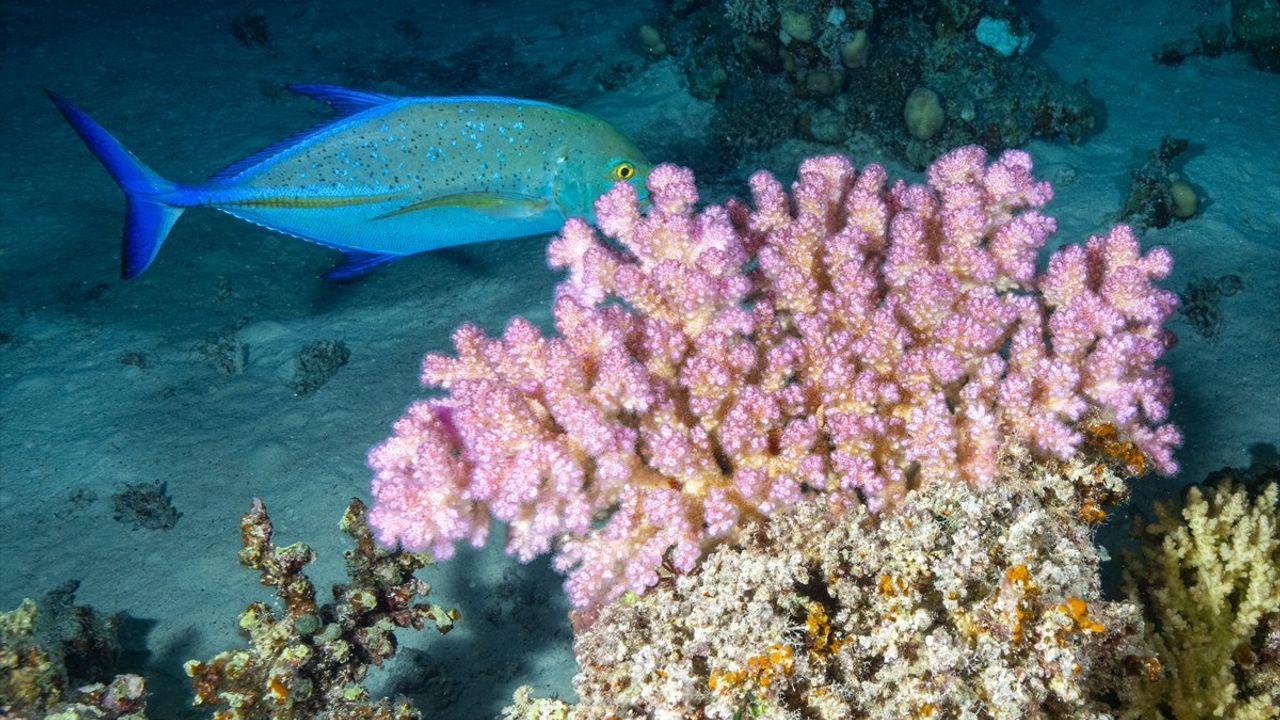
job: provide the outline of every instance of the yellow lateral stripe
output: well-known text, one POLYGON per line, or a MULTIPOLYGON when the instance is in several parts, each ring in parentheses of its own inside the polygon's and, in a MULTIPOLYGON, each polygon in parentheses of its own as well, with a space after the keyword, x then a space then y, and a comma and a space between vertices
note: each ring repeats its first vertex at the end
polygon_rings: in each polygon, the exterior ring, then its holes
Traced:
POLYGON ((290 196, 286 195, 240 199, 233 201, 214 203, 219 206, 246 207, 294 208, 300 209, 340 207, 367 204, 373 204, 402 197, 407 193, 401 192, 373 195, 347 196, 290 196))
POLYGON ((476 193, 460 193, 424 199, 382 214, 373 219, 384 219, 412 212, 438 207, 467 207, 485 209, 499 208, 508 205, 528 204, 537 210, 547 205, 546 199, 478 192, 476 193))

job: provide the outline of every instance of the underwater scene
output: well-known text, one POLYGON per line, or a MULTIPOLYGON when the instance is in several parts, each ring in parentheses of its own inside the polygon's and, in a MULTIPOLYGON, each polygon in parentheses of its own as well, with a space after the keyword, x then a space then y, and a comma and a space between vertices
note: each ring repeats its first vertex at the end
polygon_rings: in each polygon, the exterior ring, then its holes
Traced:
POLYGON ((411 720, 985 718, 1280 718, 1280 13, 1276 0, 536 0, 67 2, 0 4, 0 378, 0 718, 411 720))

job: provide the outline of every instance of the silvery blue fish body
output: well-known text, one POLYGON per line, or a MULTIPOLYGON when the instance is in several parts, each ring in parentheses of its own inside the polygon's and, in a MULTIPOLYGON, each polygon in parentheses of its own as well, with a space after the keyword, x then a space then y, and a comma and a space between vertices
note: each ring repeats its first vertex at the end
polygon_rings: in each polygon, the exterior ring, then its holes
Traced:
POLYGON ((255 224, 347 252, 347 260, 329 273, 330 277, 349 278, 401 257, 447 246, 556 232, 570 215, 593 219, 592 202, 618 180, 632 182, 643 195, 649 165, 628 138, 604 121, 583 112, 545 103, 498 97, 404 98, 321 85, 297 85, 292 90, 330 103, 337 115, 328 123, 275 144, 231 165, 198 186, 170 183, 145 166, 99 125, 60 96, 48 95, 123 189, 128 203, 122 258, 122 277, 134 278, 151 263, 175 221, 189 207, 212 207, 255 224))

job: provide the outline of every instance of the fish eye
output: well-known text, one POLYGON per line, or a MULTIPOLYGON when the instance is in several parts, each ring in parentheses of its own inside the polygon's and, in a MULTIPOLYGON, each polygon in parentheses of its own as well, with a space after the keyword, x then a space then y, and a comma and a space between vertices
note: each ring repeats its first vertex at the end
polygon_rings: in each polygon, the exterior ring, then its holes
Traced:
POLYGON ((618 180, 628 180, 635 176, 636 170, 634 164, 624 161, 614 166, 611 172, 613 179, 618 180))

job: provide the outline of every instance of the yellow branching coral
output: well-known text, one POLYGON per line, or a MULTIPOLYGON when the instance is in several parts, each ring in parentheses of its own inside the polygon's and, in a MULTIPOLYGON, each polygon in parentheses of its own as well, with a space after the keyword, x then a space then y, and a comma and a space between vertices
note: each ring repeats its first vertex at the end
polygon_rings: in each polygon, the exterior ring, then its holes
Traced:
POLYGON ((1251 498, 1249 492, 1225 473, 1217 484, 1191 488, 1181 509, 1158 503, 1155 522, 1138 525, 1142 556, 1129 561, 1125 580, 1130 597, 1143 605, 1152 643, 1158 651, 1163 669, 1157 681, 1136 690, 1134 715, 1174 719, 1224 718, 1242 720, 1280 717, 1280 578, 1280 537, 1277 533, 1277 484, 1271 484, 1251 498))

